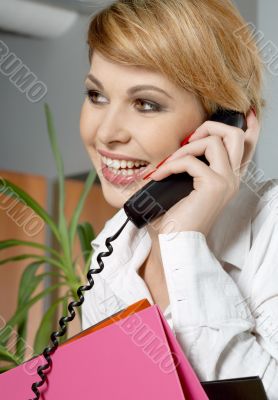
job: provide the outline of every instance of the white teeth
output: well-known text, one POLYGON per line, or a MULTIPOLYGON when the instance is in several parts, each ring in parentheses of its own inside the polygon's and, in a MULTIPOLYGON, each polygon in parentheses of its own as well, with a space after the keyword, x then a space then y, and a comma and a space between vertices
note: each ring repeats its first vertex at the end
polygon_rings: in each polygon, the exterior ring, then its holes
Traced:
POLYGON ((141 164, 141 166, 147 166, 145 165, 149 164, 144 161, 139 160, 134 162, 129 160, 119 160, 115 159, 113 160, 104 156, 102 156, 102 158, 103 162, 109 167, 118 170, 121 168, 127 168, 132 169, 134 166, 138 168, 141 164))
POLYGON ((120 169, 121 165, 121 164, 120 160, 113 160, 111 164, 109 164, 109 166, 116 169, 120 169))
POLYGON ((139 171, 146 169, 144 168, 146 167, 141 167, 140 169, 135 171, 134 169, 124 169, 118 170, 113 168, 109 168, 114 174, 118 175, 129 176, 133 175, 139 171))
POLYGON ((128 168, 133 168, 134 164, 134 162, 129 160, 127 163, 128 168))

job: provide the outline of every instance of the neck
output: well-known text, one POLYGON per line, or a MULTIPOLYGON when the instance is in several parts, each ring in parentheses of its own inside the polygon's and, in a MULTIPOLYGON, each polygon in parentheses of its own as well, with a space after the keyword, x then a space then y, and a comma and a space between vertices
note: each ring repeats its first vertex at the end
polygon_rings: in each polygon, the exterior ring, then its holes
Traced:
POLYGON ((148 232, 151 239, 152 244, 151 245, 151 249, 149 254, 145 262, 146 267, 147 265, 151 266, 151 270, 156 274, 163 270, 162 262, 159 243, 158 235, 158 231, 154 230, 151 225, 147 225, 146 228, 148 232))

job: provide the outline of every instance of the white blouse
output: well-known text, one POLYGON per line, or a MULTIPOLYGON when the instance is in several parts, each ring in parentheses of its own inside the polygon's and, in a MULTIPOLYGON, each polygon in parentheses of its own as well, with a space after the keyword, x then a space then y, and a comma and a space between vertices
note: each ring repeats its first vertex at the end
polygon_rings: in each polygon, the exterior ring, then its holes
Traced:
MULTIPOLYGON (((159 243, 170 303, 165 311, 164 315, 197 375, 201 381, 259 375, 262 380, 269 400, 278 400, 278 178, 258 183, 242 181, 239 192, 226 206, 219 215, 208 236, 196 231, 173 232, 168 234, 159 234, 159 243)), ((101 258, 105 266, 100 274, 93 274, 94 284, 92 290, 84 292, 85 300, 82 306, 82 326, 83 330, 143 298, 147 298, 151 305, 155 304, 143 279, 138 275, 138 271, 151 250, 151 240, 146 228, 138 229, 130 220, 118 238, 111 243, 113 251, 110 256, 101 258)), ((101 251, 108 252, 104 239, 115 234, 125 222, 127 217, 122 207, 105 225, 103 229, 91 243, 94 250, 90 268, 100 268, 95 258, 101 251)))

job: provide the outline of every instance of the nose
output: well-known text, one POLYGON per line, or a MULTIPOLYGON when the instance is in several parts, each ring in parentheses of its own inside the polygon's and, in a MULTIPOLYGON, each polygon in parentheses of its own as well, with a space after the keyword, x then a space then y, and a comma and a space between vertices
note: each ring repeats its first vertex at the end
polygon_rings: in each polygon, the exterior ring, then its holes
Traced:
POLYGON ((113 142, 127 142, 130 138, 130 133, 127 127, 127 120, 124 114, 120 112, 118 108, 114 107, 106 110, 101 119, 98 126, 97 132, 97 136, 99 141, 106 145, 113 142))

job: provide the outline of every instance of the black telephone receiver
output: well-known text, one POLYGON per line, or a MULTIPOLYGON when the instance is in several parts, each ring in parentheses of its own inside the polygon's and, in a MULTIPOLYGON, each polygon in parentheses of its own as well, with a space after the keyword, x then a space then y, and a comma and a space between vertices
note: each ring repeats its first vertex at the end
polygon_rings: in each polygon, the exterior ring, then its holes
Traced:
MULTIPOLYGON (((107 252, 100 252, 96 259, 100 268, 93 268, 88 271, 87 276, 89 284, 81 286, 77 289, 77 295, 80 301, 73 301, 67 306, 71 316, 65 316, 59 319, 59 324, 61 329, 52 333, 50 337, 53 344, 43 350, 43 355, 47 362, 37 368, 37 372, 42 380, 32 383, 32 390, 36 396, 33 400, 39 400, 41 395, 38 389, 45 382, 52 363, 51 355, 55 352, 59 344, 57 338, 64 335, 67 329, 67 323, 72 321, 76 315, 74 308, 83 305, 84 299, 82 292, 93 289, 94 283, 93 274, 101 273, 104 267, 102 258, 112 255, 113 249, 111 242, 115 241, 130 220, 139 228, 143 227, 147 223, 164 213, 176 203, 190 193, 193 189, 193 179, 186 171, 185 173, 173 174, 159 181, 151 181, 132 196, 124 205, 124 209, 127 215, 127 219, 117 232, 105 240, 105 244, 108 250, 107 252), (43 371, 48 370, 48 372, 43 371)), ((211 115, 210 120, 221 122, 246 130, 247 126, 245 118, 243 114, 235 111, 223 110, 211 115)), ((209 165, 204 155, 197 158, 209 165)))
MULTIPOLYGON (((193 189, 193 178, 186 172, 173 174, 159 181, 155 181, 153 180, 149 182, 132 196, 124 205, 125 212, 131 221, 135 224, 137 228, 141 228, 155 218, 159 217, 180 200, 190 194, 193 189)), ((229 125, 238 127, 246 131, 247 125, 244 114, 236 111, 224 110, 220 110, 211 116, 209 119, 215 121, 225 123, 229 125)), ((205 157, 206 156, 199 156, 198 159, 209 165, 209 163, 205 157)))

